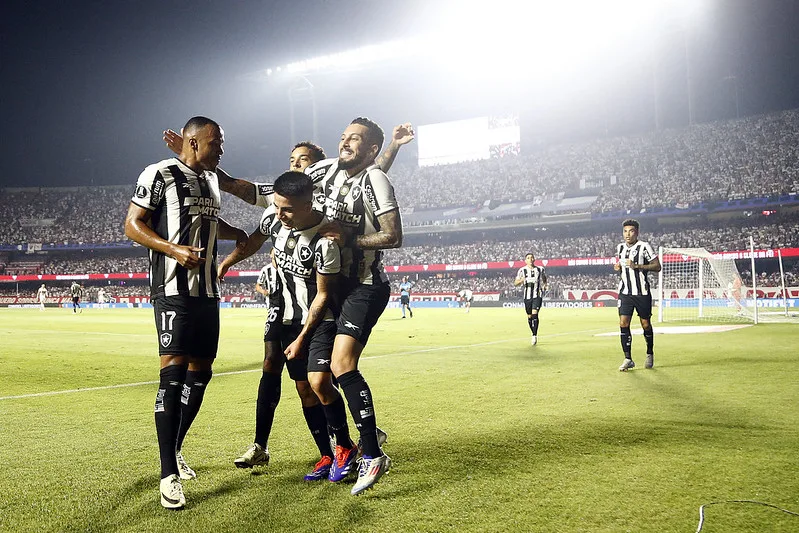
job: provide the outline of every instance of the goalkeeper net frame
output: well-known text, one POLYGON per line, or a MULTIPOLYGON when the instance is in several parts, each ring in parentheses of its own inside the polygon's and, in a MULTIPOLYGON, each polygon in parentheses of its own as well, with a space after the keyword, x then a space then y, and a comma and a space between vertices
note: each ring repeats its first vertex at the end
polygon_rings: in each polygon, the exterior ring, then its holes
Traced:
POLYGON ((703 248, 659 248, 659 255, 661 270, 658 276, 658 321, 703 321, 741 323, 757 323, 758 319, 755 287, 748 287, 744 285, 734 259, 726 259, 712 254, 703 248))

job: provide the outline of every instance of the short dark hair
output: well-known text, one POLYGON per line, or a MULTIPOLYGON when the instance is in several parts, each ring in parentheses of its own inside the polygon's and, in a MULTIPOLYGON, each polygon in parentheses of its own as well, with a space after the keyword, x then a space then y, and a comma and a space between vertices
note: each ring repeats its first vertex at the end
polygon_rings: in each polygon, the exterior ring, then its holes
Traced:
POLYGON ((367 142, 370 144, 376 144, 378 147, 378 152, 381 150, 384 142, 384 132, 378 124, 366 117, 357 117, 350 123, 365 126, 369 132, 367 142))
POLYGON ((291 171, 287 171, 279 176, 275 181, 273 187, 274 192, 284 197, 312 198, 313 194, 313 183, 310 177, 303 172, 291 171))
POLYGON ((532 252, 527 252, 525 255, 525 259, 527 256, 531 256, 535 257, 534 253, 532 252))
POLYGON ((217 122, 209 118, 202 116, 196 116, 189 119, 186 123, 183 128, 183 132, 184 134, 196 131, 203 128, 209 124, 221 129, 217 122))
POLYGON ((638 221, 634 219, 627 219, 623 221, 622 226, 624 227, 631 226, 636 228, 636 230, 640 230, 640 225, 638 221))
POLYGON ((321 147, 310 141, 301 141, 295 145, 292 149, 292 151, 300 147, 304 147, 309 149, 311 157, 314 159, 314 163, 320 161, 326 158, 325 152, 321 147))

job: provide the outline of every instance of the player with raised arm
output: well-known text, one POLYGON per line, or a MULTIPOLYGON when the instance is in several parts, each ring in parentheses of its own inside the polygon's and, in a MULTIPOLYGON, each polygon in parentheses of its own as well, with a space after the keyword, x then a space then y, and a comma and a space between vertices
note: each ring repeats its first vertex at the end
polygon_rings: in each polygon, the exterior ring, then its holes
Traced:
POLYGON ((612 267, 620 274, 618 307, 619 311, 620 339, 625 359, 618 370, 626 371, 635 367, 631 354, 632 338, 630 326, 633 311, 638 313, 646 344, 646 368, 653 368, 654 360, 653 347, 654 335, 650 319, 652 314, 652 297, 647 272, 660 272, 661 266, 658 258, 649 243, 638 240, 640 225, 636 219, 623 220, 623 234, 624 242, 618 245, 616 251, 616 261, 612 267))
POLYGON ((220 276, 224 275, 231 266, 255 253, 271 237, 279 290, 273 292, 264 334, 265 352, 263 371, 257 399, 255 440, 245 453, 233 462, 241 468, 268 464, 269 457, 267 444, 280 394, 281 373, 284 366, 288 367, 290 377, 295 381, 309 429, 322 457, 305 479, 311 481, 326 479, 335 482, 342 481, 349 473, 349 469, 341 470, 334 458, 327 430, 331 426, 337 443, 349 448, 354 446, 350 437, 343 400, 333 384, 330 368, 330 358, 335 332, 335 321, 331 308, 339 304, 334 294, 342 265, 340 249, 334 241, 322 237, 318 232, 325 219, 321 213, 313 210, 313 185, 309 177, 301 172, 288 171, 275 181, 271 205, 265 210, 258 228, 249 237, 246 246, 233 252, 220 264, 220 276))
POLYGON ((404 319, 406 316, 405 311, 407 307, 410 318, 413 318, 413 312, 410 305, 410 291, 413 285, 409 280, 407 276, 404 276, 399 286, 400 292, 400 301, 402 312, 402 318, 404 319))
POLYGON ((547 287, 547 277, 543 266, 535 266, 535 255, 531 252, 525 255, 525 266, 518 270, 514 283, 515 286, 523 285, 524 289, 524 294, 523 298, 526 312, 528 317, 528 324, 532 333, 531 344, 536 346, 539 324, 539 311, 542 305, 542 299, 547 287))
MULTIPOLYGON (((233 178, 219 167, 217 171, 221 190, 238 197, 248 203, 266 208, 269 204, 268 198, 272 192, 272 184, 255 183, 239 178, 233 178)), ((375 160, 375 164, 385 172, 390 169, 401 147, 416 138, 411 123, 404 123, 394 127, 390 144, 382 154, 375 160)), ((289 170, 304 171, 308 166, 326 158, 323 149, 308 140, 297 143, 293 148, 289 160, 289 170)), ((182 136, 173 130, 164 130, 163 139, 169 149, 178 154, 182 143, 182 136)))
POLYGON ((212 376, 212 365, 217 353, 219 334, 219 291, 216 260, 218 238, 232 240, 243 246, 247 236, 245 231, 231 226, 219 217, 220 194, 215 171, 223 153, 224 132, 214 120, 198 116, 189 120, 183 130, 185 134, 179 156, 150 165, 140 175, 125 221, 125 234, 132 240, 149 249, 151 297, 154 310, 160 360, 160 380, 155 402, 155 422, 161 462, 160 491, 162 506, 169 509, 182 509, 186 502, 181 480, 195 478, 196 474, 186 463, 181 452, 183 440, 200 409, 206 388, 212 376))
MULTIPOLYGON (((351 492, 354 496, 373 486, 390 469, 390 459, 382 451, 378 439, 374 405, 370 388, 358 368, 358 362, 373 328, 389 301, 391 289, 382 264, 382 249, 401 247, 403 234, 400 215, 393 188, 385 173, 374 163, 384 141, 383 131, 376 123, 362 116, 353 120, 341 135, 338 158, 321 161, 305 169, 316 185, 315 199, 317 206, 329 218, 342 226, 353 255, 352 266, 346 274, 351 287, 342 305, 332 355, 331 368, 346 397, 352 416, 360 433, 363 453, 357 480, 351 492)), ((337 462, 342 454, 348 463, 356 460, 357 446, 346 450, 337 445, 337 462)))

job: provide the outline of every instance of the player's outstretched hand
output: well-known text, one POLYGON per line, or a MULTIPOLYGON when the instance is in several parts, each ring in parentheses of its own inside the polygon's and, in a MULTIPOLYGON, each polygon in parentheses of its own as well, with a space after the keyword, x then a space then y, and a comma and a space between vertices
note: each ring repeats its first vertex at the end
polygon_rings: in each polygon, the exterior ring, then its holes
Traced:
POLYGON ((392 139, 396 144, 401 146, 406 144, 412 141, 415 137, 415 133, 411 124, 412 123, 406 123, 395 126, 392 133, 392 139))
POLYGON ((180 155, 182 149, 183 141, 183 137, 175 131, 168 129, 163 132, 163 139, 169 149, 175 153, 175 154, 180 155))
POLYGON ((618 261, 613 264, 613 268, 615 271, 619 271, 621 270, 621 266, 619 262, 618 261))
POLYGON ((182 266, 190 270, 195 268, 204 263, 205 263, 205 258, 201 257, 200 255, 205 249, 191 246, 175 245, 172 250, 172 255, 178 262, 182 266))

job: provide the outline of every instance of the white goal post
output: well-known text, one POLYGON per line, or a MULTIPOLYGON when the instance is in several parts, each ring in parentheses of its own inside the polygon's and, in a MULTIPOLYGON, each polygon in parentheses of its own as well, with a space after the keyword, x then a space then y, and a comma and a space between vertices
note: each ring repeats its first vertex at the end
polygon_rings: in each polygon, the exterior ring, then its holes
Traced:
POLYGON ((659 248, 659 259, 662 267, 658 277, 658 322, 671 321, 691 321, 700 320, 743 323, 757 323, 756 289, 744 286, 742 279, 733 259, 726 259, 715 256, 703 248, 659 248), (746 295, 754 295, 749 299, 746 295))

